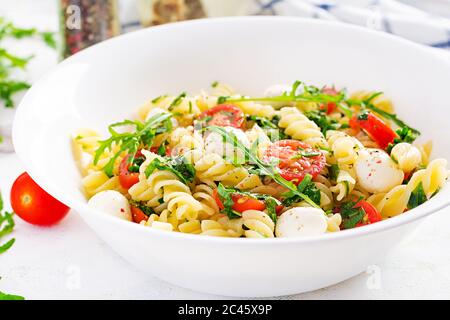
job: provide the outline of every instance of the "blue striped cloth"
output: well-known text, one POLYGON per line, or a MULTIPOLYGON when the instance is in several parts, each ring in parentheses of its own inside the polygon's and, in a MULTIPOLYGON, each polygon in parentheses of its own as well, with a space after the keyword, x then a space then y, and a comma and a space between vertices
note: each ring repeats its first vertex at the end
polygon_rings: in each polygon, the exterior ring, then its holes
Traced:
POLYGON ((249 14, 297 16, 339 21, 358 25, 394 34, 422 44, 450 50, 450 0, 406 0, 402 1, 392 0, 340 0, 330 1, 308 0, 253 0, 249 10, 249 14))
MULTIPOLYGON (((235 15, 276 15, 306 17, 339 21, 358 25, 391 33, 425 45, 450 50, 450 0, 317 0, 201 0, 206 8, 216 6, 214 12, 220 12, 220 1, 230 1, 228 4, 235 9, 227 9, 228 13, 235 11, 235 15)), ((139 28, 136 0, 119 0, 122 24, 124 32, 130 31, 139 28)), ((147 0, 150 4, 152 0, 147 0)))

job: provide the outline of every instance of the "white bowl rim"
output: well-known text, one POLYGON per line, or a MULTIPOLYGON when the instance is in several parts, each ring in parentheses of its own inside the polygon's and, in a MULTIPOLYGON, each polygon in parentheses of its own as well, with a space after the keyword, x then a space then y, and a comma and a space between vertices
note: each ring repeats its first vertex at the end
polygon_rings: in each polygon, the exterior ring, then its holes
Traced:
MULTIPOLYGON (((51 76, 54 71, 61 68, 72 61, 81 58, 90 52, 114 42, 119 42, 137 35, 145 33, 159 32, 159 30, 184 28, 193 25, 221 23, 245 22, 256 21, 272 23, 283 22, 302 24, 331 25, 336 28, 351 30, 355 32, 370 34, 374 37, 378 37, 413 49, 427 55, 433 55, 432 51, 427 47, 394 35, 345 23, 308 18, 273 16, 243 16, 241 17, 224 17, 192 20, 156 26, 124 34, 102 42, 86 49, 66 59, 52 68, 28 91, 17 109, 13 127, 13 143, 17 154, 29 175, 43 188, 58 200, 66 204, 81 215, 88 214, 93 214, 98 218, 137 232, 149 232, 162 238, 175 239, 198 242, 211 242, 225 244, 259 244, 272 245, 316 243, 324 241, 335 241, 364 236, 380 232, 408 224, 450 206, 450 197, 446 200, 442 199, 441 203, 430 210, 425 210, 424 205, 418 207, 398 216, 359 228, 355 228, 343 231, 299 238, 268 238, 262 239, 244 238, 232 238, 201 236, 176 232, 170 232, 154 229, 107 215, 90 207, 85 203, 74 201, 69 197, 59 192, 57 187, 45 178, 38 174, 33 167, 29 166, 22 155, 26 145, 20 142, 18 128, 28 103, 27 99, 34 91, 38 90, 41 83, 51 76)), ((442 60, 443 64, 447 63, 446 59, 436 55, 435 59, 442 60)), ((435 199, 431 199, 426 203, 431 203, 435 199)))

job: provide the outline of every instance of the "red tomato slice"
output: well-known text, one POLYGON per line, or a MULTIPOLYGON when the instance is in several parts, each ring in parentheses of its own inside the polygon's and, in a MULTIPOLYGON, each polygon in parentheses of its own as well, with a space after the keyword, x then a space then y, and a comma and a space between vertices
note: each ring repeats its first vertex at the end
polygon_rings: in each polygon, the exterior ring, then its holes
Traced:
POLYGON ((279 160, 278 166, 280 175, 285 179, 291 181, 296 184, 300 183, 307 174, 309 174, 314 178, 320 173, 325 166, 326 162, 325 156, 319 150, 312 148, 309 144, 295 140, 281 140, 272 144, 265 152, 263 159, 269 163, 274 160, 279 160))
MULTIPOLYGON (((119 169, 119 182, 122 187, 127 190, 137 183, 139 182, 139 173, 137 172, 131 172, 129 171, 130 163, 128 163, 129 155, 125 156, 120 164, 119 169)), ((136 157, 137 157, 141 156, 141 152, 137 152, 136 157)))
MULTIPOLYGON (((233 194, 232 199, 234 203, 232 209, 238 212, 243 212, 247 210, 256 210, 263 211, 266 207, 264 201, 256 199, 243 195, 237 194, 233 194)), ((225 209, 216 188, 213 193, 213 196, 220 210, 225 209)))
POLYGON ((139 223, 143 221, 147 221, 148 220, 148 216, 140 209, 134 206, 131 206, 131 208, 132 218, 135 223, 139 223))
POLYGON ((390 143, 393 143, 395 138, 397 138, 397 134, 390 128, 390 126, 377 116, 372 113, 367 113, 367 119, 364 120, 360 119, 355 115, 348 124, 353 128, 360 128, 364 130, 382 149, 386 149, 390 143))
MULTIPOLYGON (((337 107, 336 103, 332 102, 328 102, 328 103, 320 105, 320 109, 322 110, 326 110, 326 114, 330 114, 334 112, 337 108, 337 107)), ((326 87, 322 89, 322 93, 329 95, 335 96, 339 94, 339 92, 333 87, 326 87)))
POLYGON ((354 208, 362 208, 365 212, 366 214, 362 221, 357 224, 356 227, 357 227, 374 223, 381 221, 382 221, 382 217, 381 214, 373 205, 366 201, 362 200, 355 204, 354 208))
POLYGON ((15 213, 21 218, 27 222, 35 225, 44 226, 50 226, 55 224, 64 218, 70 209, 70 208, 57 200, 50 195, 38 185, 34 181, 27 173, 22 173, 15 181, 12 187, 10 197, 11 205, 15 213))
POLYGON ((213 126, 220 126, 224 127, 229 126, 237 128, 242 128, 244 121, 244 114, 242 110, 236 106, 232 105, 224 105, 218 105, 206 111, 199 115, 198 120, 206 120, 207 125, 213 126))

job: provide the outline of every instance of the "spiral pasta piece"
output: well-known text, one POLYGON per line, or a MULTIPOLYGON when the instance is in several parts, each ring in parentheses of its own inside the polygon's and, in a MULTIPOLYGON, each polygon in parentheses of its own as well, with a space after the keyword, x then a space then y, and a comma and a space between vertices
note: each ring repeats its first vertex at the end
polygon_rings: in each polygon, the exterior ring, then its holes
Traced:
POLYGON ((273 106, 266 104, 261 104, 250 101, 248 102, 239 102, 235 104, 245 113, 245 114, 255 116, 264 117, 270 119, 272 119, 277 113, 273 106))
POLYGON ((448 176, 448 172, 446 168, 448 162, 444 159, 435 159, 424 169, 418 171, 413 174, 407 185, 401 185, 394 188, 387 193, 375 194, 368 198, 368 202, 372 203, 380 212, 384 218, 399 215, 407 209, 409 199, 414 189, 421 183, 427 199, 428 199, 443 186, 448 176))
POLYGON ((213 196, 213 188, 206 184, 200 184, 195 187, 193 195, 194 199, 201 203, 202 208, 199 213, 199 219, 205 219, 219 213, 220 210, 213 196))
POLYGON ((197 218, 199 212, 203 209, 202 204, 193 197, 189 187, 180 181, 178 179, 174 173, 167 171, 156 170, 146 178, 145 172, 146 168, 153 159, 158 156, 147 151, 143 150, 142 152, 147 158, 145 162, 141 165, 140 171, 139 182, 130 188, 129 192, 133 200, 140 201, 150 201, 146 204, 151 207, 157 203, 150 203, 151 200, 157 199, 158 202, 161 206, 161 198, 170 213, 175 212, 177 217, 179 220, 183 219, 192 220, 197 218))
POLYGON ((280 110, 280 117, 279 126, 284 129, 286 134, 287 134, 293 138, 307 143, 315 147, 327 147, 327 143, 323 134, 318 126, 314 122, 310 120, 303 114, 297 109, 293 107, 285 107, 280 110))
POLYGON ((399 143, 394 146, 391 151, 391 157, 398 165, 401 170, 405 172, 410 172, 417 168, 422 162, 422 154, 418 148, 408 143, 399 143))
POLYGON ((116 176, 110 178, 102 171, 92 171, 85 176, 82 180, 83 189, 87 197, 90 198, 96 194, 103 191, 109 190, 113 190, 118 191, 122 193, 125 193, 119 182, 119 178, 116 176))
POLYGON ((342 218, 340 214, 332 214, 334 215, 327 216, 327 223, 328 227, 327 228, 327 232, 335 232, 340 231, 340 226, 342 222, 342 218))
POLYGON ((273 238, 274 236, 275 225, 273 221, 265 212, 256 210, 247 210, 242 213, 243 224, 247 229, 244 233, 246 238, 273 238))

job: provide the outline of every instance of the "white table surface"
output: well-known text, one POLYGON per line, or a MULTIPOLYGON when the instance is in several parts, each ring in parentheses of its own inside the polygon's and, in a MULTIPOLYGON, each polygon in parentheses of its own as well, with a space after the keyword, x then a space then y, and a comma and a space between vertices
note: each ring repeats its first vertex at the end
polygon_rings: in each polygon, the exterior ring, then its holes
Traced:
MULTIPOLYGON (((16 218, 17 226, 13 234, 16 239, 16 243, 11 250, 0 256, 0 291, 22 295, 29 299, 216 299, 223 298, 190 291, 168 284, 150 276, 142 274, 116 254, 85 224, 77 213, 72 211, 60 224, 51 228, 42 228, 31 226, 16 218)), ((335 286, 309 293, 285 297, 281 299, 450 299, 450 209, 435 214, 424 221, 411 236, 393 249, 384 262, 362 274, 335 286)), ((57 21, 50 15, 55 11, 54 0, 0 0, 0 15, 5 15, 24 25, 31 25, 49 29, 55 28, 57 21)), ((12 182, 24 170, 14 154, 0 155, 0 189, 7 199, 12 182)), ((38 55, 31 69, 33 79, 52 65, 56 57, 53 52, 35 45, 38 55)))

